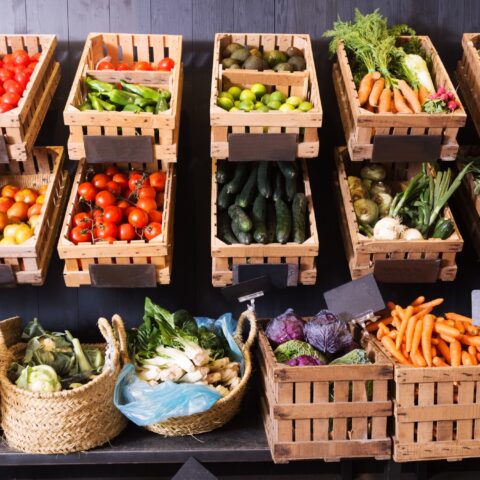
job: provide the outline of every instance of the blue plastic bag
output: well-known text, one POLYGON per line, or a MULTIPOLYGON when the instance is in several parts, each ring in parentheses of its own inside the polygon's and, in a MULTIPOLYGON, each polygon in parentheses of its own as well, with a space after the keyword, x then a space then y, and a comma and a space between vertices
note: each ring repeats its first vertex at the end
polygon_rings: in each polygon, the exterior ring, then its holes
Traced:
MULTIPOLYGON (((146 426, 175 417, 187 416, 206 411, 212 407, 222 396, 217 390, 207 385, 176 383, 169 381, 154 385, 145 382, 136 376, 134 367, 131 363, 124 366, 117 379, 114 392, 114 404, 129 420, 139 426, 146 426)), ((195 317, 198 326, 204 326, 217 332, 222 331, 230 347, 232 360, 240 362, 242 376, 244 369, 244 361, 243 356, 233 337, 237 323, 233 318, 231 313, 226 313, 216 320, 203 317, 195 317)))

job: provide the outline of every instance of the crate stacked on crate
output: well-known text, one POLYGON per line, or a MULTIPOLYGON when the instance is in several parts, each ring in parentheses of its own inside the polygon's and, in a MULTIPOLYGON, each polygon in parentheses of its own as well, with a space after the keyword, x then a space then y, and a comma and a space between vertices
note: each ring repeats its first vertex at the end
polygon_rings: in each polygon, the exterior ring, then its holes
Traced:
POLYGON ((307 234, 304 243, 288 242, 284 244, 278 242, 263 244, 227 244, 217 230, 219 212, 217 202, 218 188, 215 179, 219 161, 246 160, 278 160, 287 149, 291 160, 317 157, 319 150, 318 129, 322 121, 322 109, 310 38, 307 34, 242 34, 220 33, 215 36, 210 109, 212 172, 212 223, 211 228, 212 280, 213 286, 226 286, 239 281, 234 271, 236 266, 247 264, 289 264, 289 285, 316 283, 316 258, 318 254, 318 239, 308 174, 304 160, 296 161, 301 186, 307 198, 307 234), (227 111, 216 104, 220 94, 233 86, 249 88, 258 83, 264 85, 267 93, 277 90, 287 97, 295 96, 311 103, 311 109, 305 112, 292 112, 271 110, 227 111), (263 70, 224 68, 221 61, 225 51, 234 42, 248 47, 256 55, 261 56, 270 51, 285 52, 290 48, 300 50, 304 60, 304 69, 299 71, 275 71, 270 68, 263 70), (290 267, 294 272, 292 277, 290 267))
MULTIPOLYGON (((340 43, 337 50, 337 61, 333 67, 333 81, 348 149, 352 161, 369 159, 373 158, 376 139, 380 137, 403 136, 404 142, 414 142, 408 137, 440 136, 441 140, 439 158, 443 160, 455 160, 458 149, 458 144, 456 139, 459 128, 464 126, 466 122, 466 115, 461 103, 454 113, 438 113, 434 114, 422 113, 374 113, 361 106, 349 59, 344 44, 340 43)), ((431 71, 433 83, 438 87, 442 86, 448 91, 456 91, 441 60, 428 36, 417 36, 423 49, 431 59, 431 71)), ((399 37, 399 43, 406 41, 412 37, 399 37)))
MULTIPOLYGON (((359 225, 354 208, 354 203, 348 181, 348 177, 358 172, 361 165, 357 162, 351 162, 346 147, 336 149, 335 156, 337 169, 335 183, 335 188, 339 205, 341 222, 341 231, 349 268, 353 279, 372 273, 381 281, 394 282, 407 282, 420 281, 420 275, 423 282, 432 282, 438 280, 453 281, 457 273, 456 254, 463 249, 463 239, 455 223, 451 210, 446 205, 443 215, 454 223, 454 230, 451 236, 445 240, 434 238, 415 240, 398 239, 394 240, 379 240, 369 237, 360 231, 359 225)), ((404 181, 412 178, 418 171, 418 164, 399 163, 384 164, 387 169, 387 178, 397 181, 404 181)))
POLYGON ((260 328, 258 338, 258 361, 262 388, 261 411, 271 453, 275 463, 287 463, 294 460, 321 459, 332 461, 351 458, 391 459, 391 441, 387 429, 388 420, 392 415, 392 403, 389 398, 388 385, 393 376, 393 367, 388 358, 369 341, 361 341, 372 364, 352 365, 289 366, 277 362, 275 355, 264 331, 260 328))
POLYGON ((60 68, 59 63, 55 61, 54 54, 57 43, 55 35, 13 35, 5 34, 0 36, 0 57, 9 54, 16 50, 24 50, 31 56, 40 53, 40 57, 17 107, 9 111, 0 114, 0 129, 5 142, 6 152, 8 159, 22 162, 32 159, 34 145, 60 79, 60 68))
POLYGON ((9 184, 22 188, 30 188, 37 189, 44 185, 48 184, 39 220, 35 227, 33 236, 19 245, 0 244, 0 285, 25 284, 42 285, 45 280, 49 263, 54 247, 67 195, 68 179, 68 172, 63 170, 64 156, 64 147, 35 147, 32 153, 32 159, 24 162, 12 161, 8 164, 0 165, 0 188, 9 184))
POLYGON ((480 136, 480 56, 479 52, 480 46, 480 33, 464 33, 462 40, 463 53, 462 60, 458 63, 457 70, 457 79, 460 86, 460 90, 477 131, 480 136))

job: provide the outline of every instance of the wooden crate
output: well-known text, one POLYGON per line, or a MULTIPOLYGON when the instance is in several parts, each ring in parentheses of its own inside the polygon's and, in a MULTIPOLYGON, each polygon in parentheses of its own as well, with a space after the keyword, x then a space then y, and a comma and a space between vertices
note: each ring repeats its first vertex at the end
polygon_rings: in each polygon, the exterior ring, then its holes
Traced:
POLYGON ((0 130, 5 139, 9 160, 24 161, 31 159, 34 145, 60 79, 60 64, 54 60, 54 54, 57 43, 55 35, 0 35, 0 56, 10 53, 14 50, 19 49, 26 50, 30 56, 41 52, 39 61, 21 98, 17 107, 7 112, 0 114, 0 130))
POLYGON ((260 134, 264 133, 275 134, 285 133, 297 135, 297 157, 306 158, 318 157, 319 141, 317 128, 322 127, 322 109, 311 44, 310 35, 290 34, 236 34, 218 33, 215 38, 210 108, 211 140, 211 154, 213 158, 224 159, 229 157, 229 134, 260 134), (268 112, 229 112, 216 105, 218 93, 233 85, 248 87, 257 82, 263 83, 269 91, 276 89, 287 95, 298 95, 312 102, 314 106, 308 113, 268 112), (285 49, 292 45, 304 51, 307 67, 304 72, 275 72, 271 69, 266 71, 223 69, 221 62, 221 52, 230 42, 237 42, 264 50, 279 48, 285 49))
MULTIPOLYGON (((445 216, 453 221, 455 225, 455 230, 451 237, 445 240, 431 238, 427 240, 411 241, 402 240, 382 241, 371 239, 360 233, 347 180, 347 171, 360 166, 349 161, 348 151, 344 146, 335 150, 335 157, 337 169, 335 187, 341 215, 341 231, 350 271, 353 279, 375 272, 375 265, 377 261, 394 260, 415 260, 415 262, 405 262, 405 268, 420 269, 434 268, 431 264, 436 260, 440 260, 440 267, 438 273, 438 279, 445 281, 454 281, 457 272, 456 255, 463 247, 463 239, 454 220, 452 213, 448 206, 444 209, 445 216)), ((390 178, 397 179, 404 179, 409 178, 416 173, 415 169, 420 167, 415 165, 391 163, 385 165, 390 173, 390 178)), ((406 282, 413 281, 413 278, 398 279, 398 282, 406 282)), ((382 268, 388 270, 388 266, 382 268)))
POLYGON ((391 440, 387 431, 388 418, 392 416, 392 404, 388 392, 388 383, 393 377, 393 366, 386 356, 370 342, 362 342, 373 365, 348 365, 293 367, 278 363, 264 331, 260 328, 258 336, 258 363, 262 386, 261 411, 271 453, 275 463, 286 463, 293 460, 322 459, 326 461, 336 461, 347 458, 366 458, 391 459, 391 440), (373 396, 369 399, 367 381, 372 381, 373 396))
MULTIPOLYGON (((393 440, 393 459, 397 462, 403 462, 427 460, 444 460, 453 461, 480 456, 480 407, 478 394, 480 386, 480 368, 473 366, 420 368, 401 365, 394 362, 394 414, 395 428, 393 440)), ((386 352, 381 343, 372 337, 372 342, 389 357, 390 361, 395 362, 386 352)))
POLYGON ((284 244, 277 243, 265 244, 255 244, 245 245, 240 243, 229 245, 222 241, 217 235, 217 197, 218 185, 216 181, 217 160, 213 158, 212 165, 211 229, 212 277, 212 283, 215 288, 233 284, 233 274, 232 269, 233 265, 248 264, 293 264, 298 266, 298 282, 305 285, 315 285, 317 273, 316 264, 316 259, 318 255, 319 243, 308 172, 305 161, 301 160, 303 174, 304 190, 307 200, 307 207, 310 237, 302 244, 291 242, 284 244))
MULTIPOLYGON (((104 169, 104 164, 89 165, 84 158, 79 163, 74 180, 73 185, 61 231, 58 246, 58 251, 60 258, 65 260, 64 276, 66 285, 70 287, 78 287, 82 285, 90 285, 92 281, 89 270, 89 264, 114 265, 154 265, 156 284, 170 284, 173 248, 173 233, 176 180, 176 172, 173 164, 168 165, 167 169, 162 226, 162 234, 149 241, 141 240, 125 241, 117 240, 110 244, 106 242, 99 242, 95 244, 85 243, 75 245, 69 239, 69 234, 75 214, 80 211, 77 198, 79 185, 84 182, 89 167, 98 170, 104 169)), ((115 164, 120 168, 126 170, 130 169, 152 171, 157 171, 160 162, 147 165, 127 164, 115 164)), ((127 272, 122 272, 128 276, 132 269, 127 272)))
POLYGON ((7 283, 11 271, 17 284, 25 284, 42 285, 45 280, 49 264, 54 247, 66 200, 69 180, 68 172, 63 170, 64 154, 64 147, 35 147, 32 160, 21 162, 12 161, 7 165, 0 165, 0 187, 9 183, 25 188, 37 188, 48 182, 48 187, 45 197, 44 207, 39 222, 34 231, 34 236, 19 245, 0 245, 0 254, 0 277, 7 283))
POLYGON ((456 73, 462 95, 479 136, 480 134, 480 57, 478 51, 480 47, 480 33, 464 33, 462 39, 463 55, 461 60, 458 64, 456 73))
MULTIPOLYGON (((458 149, 456 138, 459 127, 463 127, 466 122, 466 114, 462 105, 454 113, 436 114, 429 114, 425 113, 415 114, 372 113, 360 106, 357 92, 347 54, 342 42, 337 49, 337 62, 333 67, 333 80, 348 149, 352 161, 372 159, 373 153, 373 146, 376 135, 411 136, 442 135, 440 158, 444 160, 455 160, 458 149)), ((432 59, 432 79, 436 86, 443 86, 450 91, 456 91, 441 60, 428 36, 419 36, 422 46, 432 59)), ((400 37, 400 42, 410 37, 400 37)))
POLYGON ((174 35, 91 33, 87 39, 64 111, 64 122, 71 128, 68 143, 69 159, 79 160, 85 157, 84 136, 147 136, 151 138, 154 158, 163 161, 163 169, 167 169, 166 162, 176 162, 178 141, 183 83, 182 48, 182 36, 174 35), (77 108, 85 101, 86 89, 84 81, 87 75, 100 80, 111 82, 123 80, 168 89, 171 93, 170 109, 159 114, 147 113, 81 111, 77 108), (151 71, 100 71, 94 70, 96 63, 107 54, 112 57, 113 62, 122 61, 130 64, 138 60, 143 60, 157 63, 167 55, 175 61, 175 66, 171 72, 151 71))

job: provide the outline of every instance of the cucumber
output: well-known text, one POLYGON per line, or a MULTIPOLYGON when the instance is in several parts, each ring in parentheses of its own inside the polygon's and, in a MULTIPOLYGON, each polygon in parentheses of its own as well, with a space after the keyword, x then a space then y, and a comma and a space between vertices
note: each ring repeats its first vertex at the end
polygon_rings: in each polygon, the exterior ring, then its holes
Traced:
POLYGON ((288 242, 290 236, 292 224, 292 219, 290 210, 287 204, 282 200, 280 199, 275 202, 276 220, 276 238, 278 242, 283 244, 288 242))
POLYGON ((293 200, 292 209, 293 231, 293 241, 297 243, 303 243, 305 240, 306 220, 307 202, 306 197, 304 193, 297 193, 293 200))
POLYGON ((228 207, 228 214, 232 220, 236 222, 239 228, 244 232, 249 232, 252 228, 252 221, 242 208, 235 204, 228 207))
POLYGON ((226 212, 220 212, 217 218, 217 234, 221 240, 228 244, 234 244, 239 242, 232 232, 230 218, 226 212))
POLYGON ((293 200, 297 192, 297 178, 295 177, 293 178, 286 178, 285 181, 286 199, 290 202, 293 200))
POLYGON ((284 177, 280 170, 276 170, 275 177, 275 182, 273 196, 273 200, 275 201, 279 199, 283 199, 285 196, 285 182, 284 177))
POLYGON ((226 184, 228 193, 235 194, 240 192, 247 178, 249 171, 249 166, 247 162, 239 162, 236 166, 234 176, 232 180, 226 184))
POLYGON ((254 229, 253 238, 258 243, 263 243, 263 244, 267 242, 267 234, 266 217, 267 213, 266 208, 266 200, 262 194, 258 194, 256 198, 253 205, 252 212, 252 217, 254 229))
POLYGON ((239 196, 238 201, 238 205, 243 208, 250 206, 253 202, 256 194, 257 184, 257 170, 258 170, 257 166, 253 166, 252 170, 251 170, 247 181, 244 185, 239 196))
POLYGON ((274 203, 268 202, 267 207, 267 243, 274 243, 276 239, 276 216, 275 207, 274 203))
POLYGON ((294 178, 297 176, 297 172, 295 166, 295 162, 292 162, 278 161, 277 164, 280 170, 286 179, 290 178, 294 178))
POLYGON ((261 161, 258 170, 258 178, 257 176, 258 191, 267 199, 271 197, 272 193, 272 189, 269 174, 269 162, 265 161, 261 161))
POLYGON ((232 230, 235 236, 238 240, 240 243, 245 244, 247 245, 252 243, 252 235, 250 232, 246 232, 241 229, 239 224, 236 220, 232 220, 231 225, 232 230))
POLYGON ((222 210, 226 210, 233 202, 233 194, 228 193, 227 185, 224 185, 220 191, 217 198, 217 204, 218 208, 222 210))
POLYGON ((230 165, 228 161, 218 161, 217 164, 216 178, 216 182, 220 184, 226 184, 229 179, 231 175, 230 174, 231 168, 230 170, 230 165))

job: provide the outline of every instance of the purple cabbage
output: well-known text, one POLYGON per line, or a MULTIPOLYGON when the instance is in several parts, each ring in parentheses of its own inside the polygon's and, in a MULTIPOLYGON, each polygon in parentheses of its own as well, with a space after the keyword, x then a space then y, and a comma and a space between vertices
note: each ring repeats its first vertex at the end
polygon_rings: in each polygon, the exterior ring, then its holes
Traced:
POLYGON ((321 365, 325 365, 325 363, 323 362, 318 358, 314 356, 310 355, 301 355, 296 357, 295 357, 285 362, 287 365, 292 366, 300 366, 321 365))
POLYGON ((304 330, 305 340, 321 352, 333 355, 348 348, 353 343, 353 338, 348 328, 347 322, 337 319, 333 313, 326 310, 321 310, 310 322, 306 323, 304 330))
POLYGON ((279 345, 290 340, 304 340, 304 326, 305 324, 301 317, 294 313, 293 309, 288 309, 282 314, 272 319, 268 324, 265 331, 267 337, 274 346, 279 345))

